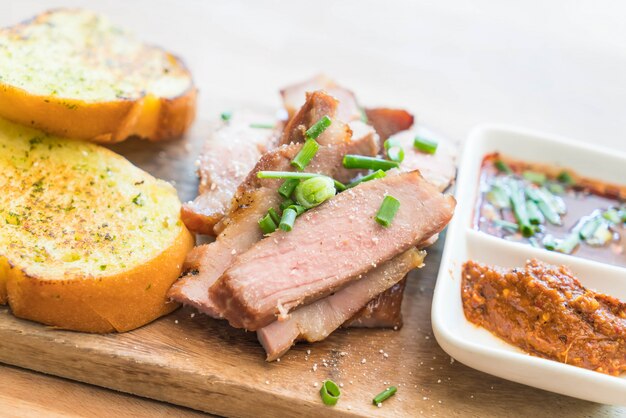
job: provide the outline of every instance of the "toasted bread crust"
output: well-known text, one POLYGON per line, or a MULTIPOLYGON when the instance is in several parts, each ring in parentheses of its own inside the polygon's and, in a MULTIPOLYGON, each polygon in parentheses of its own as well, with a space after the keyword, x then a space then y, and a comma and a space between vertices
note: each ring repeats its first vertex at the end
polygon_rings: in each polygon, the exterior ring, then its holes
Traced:
MULTIPOLYGON (((167 300, 166 294, 172 284, 178 277, 186 255, 193 248, 194 241, 192 236, 184 226, 172 245, 153 259, 130 270, 109 276, 95 278, 91 277, 74 278, 70 280, 51 280, 30 276, 18 267, 9 267, 6 277, 6 294, 9 306, 15 316, 60 328, 93 333, 121 332, 128 331, 148 323, 176 309, 178 304, 167 300)), ((2 284, 0 284, 0 301, 2 297, 2 284)))
POLYGON ((122 141, 132 136, 136 136, 153 141, 172 139, 181 137, 195 119, 197 90, 193 86, 182 95, 172 99, 160 98, 150 95, 138 100, 123 100, 107 102, 87 102, 80 100, 59 98, 59 97, 33 95, 22 89, 9 85, 0 83, 0 116, 18 123, 39 129, 55 135, 80 139, 101 143, 113 143, 122 141))
POLYGON ((10 267, 8 262, 5 257, 0 256, 0 305, 7 303, 7 290, 6 286, 8 271, 10 267))

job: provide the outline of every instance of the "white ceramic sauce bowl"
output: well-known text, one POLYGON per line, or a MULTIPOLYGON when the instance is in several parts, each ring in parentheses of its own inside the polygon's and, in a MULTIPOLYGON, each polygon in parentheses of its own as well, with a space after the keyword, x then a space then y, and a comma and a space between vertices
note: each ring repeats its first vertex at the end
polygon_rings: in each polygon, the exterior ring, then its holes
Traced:
POLYGON ((626 154, 553 136, 505 126, 485 125, 473 129, 463 149, 456 189, 457 209, 448 231, 432 305, 432 324, 435 336, 441 347, 455 359, 471 367, 496 376, 527 385, 595 402, 626 406, 626 375, 617 377, 530 355, 470 322, 464 316, 461 297, 461 269, 464 262, 469 260, 506 267, 522 267, 528 259, 535 258, 556 265, 567 265, 584 286, 626 301, 626 268, 616 266, 533 247, 527 244, 512 242, 475 230, 473 226, 474 213, 479 192, 479 179, 482 162, 486 155, 496 152, 525 162, 546 164, 571 169, 581 176, 618 184, 626 183, 626 154))

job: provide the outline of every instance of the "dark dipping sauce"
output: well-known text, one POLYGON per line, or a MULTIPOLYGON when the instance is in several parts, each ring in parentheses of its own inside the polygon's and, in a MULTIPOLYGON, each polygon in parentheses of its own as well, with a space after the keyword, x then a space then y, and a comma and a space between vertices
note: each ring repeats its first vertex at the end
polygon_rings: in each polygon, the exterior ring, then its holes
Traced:
POLYGON ((526 243, 533 246, 561 252, 609 264, 626 267, 626 204, 626 188, 580 177, 570 171, 547 166, 516 161, 497 154, 487 155, 483 161, 480 179, 480 193, 475 213, 474 227, 482 232, 511 241, 526 243), (511 195, 516 195, 518 206, 529 203, 536 208, 540 208, 532 198, 537 198, 537 192, 557 209, 562 209, 557 222, 552 222, 539 210, 543 222, 530 223, 531 230, 523 229, 511 195))

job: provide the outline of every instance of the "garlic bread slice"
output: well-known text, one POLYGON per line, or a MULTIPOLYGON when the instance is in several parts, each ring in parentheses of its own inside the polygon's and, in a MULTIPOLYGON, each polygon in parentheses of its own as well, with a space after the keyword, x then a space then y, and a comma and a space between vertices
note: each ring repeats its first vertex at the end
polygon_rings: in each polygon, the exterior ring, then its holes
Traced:
POLYGON ((194 119, 197 93, 190 74, 180 59, 161 49, 144 44, 128 32, 112 24, 108 19, 88 11, 61 9, 44 13, 26 22, 0 30, 0 116, 25 125, 34 127, 56 135, 98 142, 119 142, 133 135, 152 140, 170 139, 181 136, 194 119))
POLYGON ((176 305, 167 301, 166 292, 179 275, 186 255, 193 245, 192 237, 180 220, 180 203, 175 190, 169 183, 158 180, 111 151, 95 144, 55 137, 0 119, 0 249, 0 301, 7 301, 16 316, 61 328, 92 332, 126 331, 143 325, 174 309, 176 305))

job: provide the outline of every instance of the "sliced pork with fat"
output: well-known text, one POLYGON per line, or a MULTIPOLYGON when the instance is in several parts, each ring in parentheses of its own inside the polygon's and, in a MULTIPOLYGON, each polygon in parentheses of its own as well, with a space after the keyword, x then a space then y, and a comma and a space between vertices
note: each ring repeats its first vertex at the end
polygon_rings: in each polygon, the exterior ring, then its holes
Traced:
MULTIPOLYGON (((270 208, 277 208, 282 200, 277 191, 281 180, 261 180, 257 178, 258 171, 289 171, 294 169, 289 164, 301 148, 303 144, 290 144, 265 154, 239 187, 228 212, 219 224, 221 232, 214 242, 196 247, 188 255, 184 268, 187 273, 170 288, 169 297, 184 304, 193 306, 201 312, 216 318, 221 316, 209 295, 209 288, 220 276, 238 255, 246 251, 263 237, 257 221, 264 216, 270 208)), ((306 170, 338 178, 348 175, 342 165, 341 160, 346 153, 364 152, 368 155, 374 155, 377 149, 374 136, 368 135, 360 138, 331 146, 322 146, 306 170)))
MULTIPOLYGON (((361 109, 352 92, 324 76, 319 76, 305 82, 285 88, 281 93, 290 118, 282 133, 251 127, 257 123, 267 123, 275 118, 263 115, 250 117, 243 122, 244 112, 236 112, 224 131, 217 131, 206 144, 201 157, 199 197, 183 206, 182 217, 189 228, 197 232, 217 235, 216 242, 198 247, 190 253, 184 266, 187 274, 172 287, 170 297, 217 318, 225 316, 232 322, 253 330, 291 312, 287 322, 275 322, 258 331, 260 340, 265 334, 268 358, 288 349, 297 338, 312 341, 323 339, 339 326, 366 327, 401 327, 401 304, 406 274, 386 275, 385 282, 372 279, 385 263, 392 272, 392 263, 411 252, 411 245, 425 246, 426 241, 435 239, 437 230, 405 247, 401 243, 378 252, 365 247, 378 267, 373 267, 370 260, 360 259, 360 244, 367 246, 367 228, 350 218, 362 211, 372 212, 367 216, 371 222, 378 205, 363 205, 360 192, 367 182, 298 217, 292 235, 304 221, 312 232, 320 219, 315 213, 345 195, 357 196, 352 209, 339 204, 335 229, 322 225, 321 229, 325 235, 354 233, 357 243, 344 240, 348 263, 343 264, 331 254, 337 241, 327 240, 318 249, 325 277, 306 276, 308 261, 295 266, 299 274, 304 268, 306 280, 285 287, 284 273, 267 282, 267 288, 252 280, 247 287, 235 273, 243 271, 242 261, 263 242, 276 239, 276 245, 281 248, 285 234, 279 231, 264 239, 258 224, 269 208, 277 208, 283 199, 276 191, 283 180, 260 180, 255 176, 259 170, 278 171, 294 170, 289 163, 300 149, 307 130, 324 116, 331 117, 332 123, 317 139, 321 149, 306 170, 328 175, 346 183, 367 172, 342 168, 341 160, 344 154, 370 155, 383 154, 382 144, 384 139, 410 127, 414 117, 404 110, 384 108, 361 109), (236 133, 239 128, 267 139, 261 140, 236 133), (260 159, 264 151, 274 148, 280 144, 286 145, 260 159), (263 294, 274 289, 280 296, 263 294), (298 333, 293 335, 293 324, 296 319, 298 333), (342 225, 344 221, 352 225, 349 231, 342 225), (243 307, 243 313, 232 313, 243 307), (245 175, 253 167, 252 173, 245 175)), ((440 164, 454 167, 453 158, 444 153, 434 156, 421 153, 412 148, 413 132, 409 131, 401 139, 406 156, 398 171, 422 170, 425 178, 441 190, 448 186, 454 174, 440 164)), ((260 281, 265 282, 273 273, 262 260, 255 259, 261 274, 260 281)), ((445 219, 444 211, 453 212, 453 199, 442 199, 438 216, 445 219)), ((309 259, 315 259, 316 250, 307 243, 293 242, 292 248, 303 247, 309 259)), ((406 203, 417 211, 425 210, 422 200, 406 203)), ((277 258, 279 264, 284 256, 290 264, 293 256, 289 250, 277 258)), ((370 183, 387 182, 397 173, 394 169, 387 178, 370 183)), ((397 231, 400 237, 413 227, 407 225, 405 229, 397 231)), ((375 237, 385 246, 388 238, 375 237)), ((386 191, 396 196, 394 185, 386 191)), ((276 257, 275 253, 269 253, 268 258, 276 257)))
POLYGON ((199 165, 198 170, 200 181, 198 189, 199 195, 195 200, 184 204, 181 210, 181 218, 189 230, 201 234, 214 235, 213 227, 224 215, 237 188, 257 162, 262 154, 276 146, 280 134, 280 130, 254 128, 250 125, 274 119, 266 114, 240 111, 233 113, 229 121, 224 121, 214 130, 206 141, 198 161, 199 165))
POLYGON ((322 298, 342 288, 376 266, 413 247, 437 233, 447 225, 453 213, 455 202, 451 196, 444 196, 416 172, 388 176, 379 180, 362 183, 356 187, 338 195, 318 207, 307 212, 298 218, 291 232, 278 231, 258 243, 237 259, 211 288, 209 292, 221 313, 235 327, 255 330, 265 326, 299 306, 322 298), (401 204, 391 226, 384 228, 373 220, 386 194, 393 195, 401 204))
POLYGON ((284 354, 297 340, 305 340, 309 342, 321 341, 352 317, 372 298, 390 288, 402 280, 409 271, 423 264, 425 252, 411 249, 379 265, 371 270, 359 280, 354 282, 330 296, 299 308, 292 312, 287 319, 280 321, 275 321, 269 325, 258 330, 257 335, 267 354, 267 361, 275 360, 284 354))

